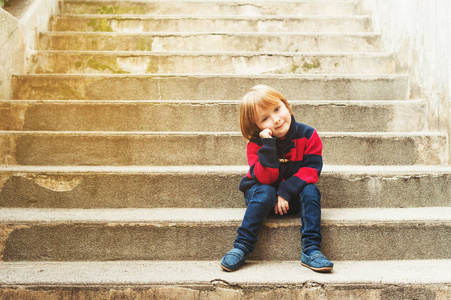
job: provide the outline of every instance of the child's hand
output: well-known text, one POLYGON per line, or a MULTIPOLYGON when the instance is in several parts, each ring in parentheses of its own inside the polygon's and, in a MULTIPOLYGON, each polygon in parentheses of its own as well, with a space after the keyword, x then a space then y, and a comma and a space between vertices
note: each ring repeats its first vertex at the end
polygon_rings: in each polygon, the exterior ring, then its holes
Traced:
POLYGON ((278 214, 283 215, 284 213, 286 214, 289 209, 289 205, 288 201, 283 198, 279 194, 277 202, 274 208, 275 214, 278 214))
POLYGON ((264 129, 259 133, 260 138, 272 138, 272 131, 268 128, 264 129))

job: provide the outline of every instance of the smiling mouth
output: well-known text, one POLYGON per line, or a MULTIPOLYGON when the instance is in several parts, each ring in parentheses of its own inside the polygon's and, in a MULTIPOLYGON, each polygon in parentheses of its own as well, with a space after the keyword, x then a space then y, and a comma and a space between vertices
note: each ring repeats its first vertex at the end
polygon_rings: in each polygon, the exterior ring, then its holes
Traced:
POLYGON ((278 129, 282 127, 285 123, 284 121, 280 126, 276 127, 276 129, 278 129))

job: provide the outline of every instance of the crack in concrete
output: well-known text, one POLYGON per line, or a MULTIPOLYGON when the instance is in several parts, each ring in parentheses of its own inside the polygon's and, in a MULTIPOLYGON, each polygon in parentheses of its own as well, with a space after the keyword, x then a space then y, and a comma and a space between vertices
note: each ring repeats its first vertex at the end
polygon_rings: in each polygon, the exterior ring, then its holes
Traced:
POLYGON ((233 284, 227 281, 228 280, 221 279, 217 278, 219 279, 214 279, 210 281, 211 284, 216 287, 225 287, 233 289, 238 289, 242 290, 243 288, 243 287, 237 284, 233 284))
POLYGON ((82 182, 83 178, 79 176, 74 176, 52 175, 36 175, 28 175, 24 177, 30 180, 32 180, 37 184, 42 187, 53 191, 60 192, 68 192, 73 190, 82 182))

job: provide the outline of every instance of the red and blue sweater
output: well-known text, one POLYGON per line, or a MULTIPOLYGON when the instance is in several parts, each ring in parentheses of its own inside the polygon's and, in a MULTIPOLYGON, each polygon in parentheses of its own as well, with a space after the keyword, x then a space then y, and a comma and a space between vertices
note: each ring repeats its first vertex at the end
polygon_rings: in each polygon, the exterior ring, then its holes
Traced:
POLYGON ((292 117, 290 128, 286 136, 283 140, 276 138, 263 138, 256 137, 251 139, 247 145, 247 157, 250 168, 248 173, 240 182, 239 188, 243 193, 257 183, 272 185, 277 189, 277 194, 281 196, 288 201, 297 198, 304 187, 308 184, 317 182, 321 172, 323 163, 322 158, 322 142, 315 129, 307 125, 299 123, 292 117), (285 158, 289 162, 282 162, 285 158))

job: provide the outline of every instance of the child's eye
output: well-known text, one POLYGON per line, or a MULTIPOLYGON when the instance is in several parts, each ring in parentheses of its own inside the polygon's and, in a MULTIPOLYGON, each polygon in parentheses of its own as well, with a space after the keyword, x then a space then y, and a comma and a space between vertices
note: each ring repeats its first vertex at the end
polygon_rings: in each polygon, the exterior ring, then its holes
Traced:
POLYGON ((269 118, 265 117, 262 119, 262 123, 266 121, 266 120, 269 118))
POLYGON ((276 112, 280 110, 280 106, 278 106, 273 110, 276 112))

